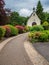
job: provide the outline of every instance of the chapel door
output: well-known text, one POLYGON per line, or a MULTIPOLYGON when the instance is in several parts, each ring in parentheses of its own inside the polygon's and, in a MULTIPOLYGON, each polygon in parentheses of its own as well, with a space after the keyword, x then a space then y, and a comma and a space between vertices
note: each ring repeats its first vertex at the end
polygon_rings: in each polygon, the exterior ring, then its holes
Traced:
POLYGON ((34 22, 33 21, 32 26, 37 24, 35 23, 37 22, 34 22))

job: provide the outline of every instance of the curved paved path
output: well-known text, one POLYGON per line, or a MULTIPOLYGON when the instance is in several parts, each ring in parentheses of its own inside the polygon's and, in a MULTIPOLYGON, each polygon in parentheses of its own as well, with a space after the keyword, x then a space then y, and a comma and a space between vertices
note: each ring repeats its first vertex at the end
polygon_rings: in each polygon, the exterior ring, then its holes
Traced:
POLYGON ((24 41, 27 40, 27 34, 23 34, 18 36, 17 37, 9 42, 7 43, 9 44, 6 44, 2 51, 0 53, 0 65, 33 65, 31 61, 30 60, 30 59, 27 54, 24 47, 24 41))

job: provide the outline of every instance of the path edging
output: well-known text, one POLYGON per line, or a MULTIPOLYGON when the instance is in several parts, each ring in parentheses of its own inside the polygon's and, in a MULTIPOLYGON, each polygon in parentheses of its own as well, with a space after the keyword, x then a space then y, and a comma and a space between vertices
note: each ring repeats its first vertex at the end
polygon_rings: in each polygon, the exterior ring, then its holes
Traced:
POLYGON ((27 53, 29 57, 33 64, 34 65, 49 65, 49 62, 41 55, 37 52, 32 44, 28 41, 26 41, 25 43, 24 41, 24 46, 27 53))
POLYGON ((4 41, 0 43, 0 52, 6 44, 10 41, 16 37, 10 37, 12 38, 7 38, 9 39, 5 40, 4 41))

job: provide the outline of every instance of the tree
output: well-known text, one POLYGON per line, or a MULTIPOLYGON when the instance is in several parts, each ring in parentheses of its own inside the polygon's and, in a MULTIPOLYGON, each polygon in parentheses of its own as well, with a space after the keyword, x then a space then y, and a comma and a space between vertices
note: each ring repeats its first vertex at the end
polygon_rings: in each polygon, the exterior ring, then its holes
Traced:
POLYGON ((49 15, 47 19, 47 20, 49 24, 49 15))
POLYGON ((19 17, 19 13, 17 12, 12 12, 10 18, 10 24, 15 25, 19 24, 18 23, 19 18, 17 17, 19 17))
POLYGON ((5 11, 4 7, 5 3, 4 0, 0 0, 0 25, 4 25, 6 23, 7 19, 6 11, 5 11))
POLYGON ((18 12, 12 12, 10 18, 11 20, 10 24, 15 25, 21 25, 25 26, 27 22, 27 19, 29 18, 20 16, 18 12))
POLYGON ((40 0, 39 0, 37 5, 36 12, 38 16, 41 20, 41 23, 43 23, 45 19, 45 16, 43 12, 43 8, 41 3, 40 0))
POLYGON ((48 12, 44 12, 45 18, 45 22, 46 20, 49 24, 49 13, 48 12))

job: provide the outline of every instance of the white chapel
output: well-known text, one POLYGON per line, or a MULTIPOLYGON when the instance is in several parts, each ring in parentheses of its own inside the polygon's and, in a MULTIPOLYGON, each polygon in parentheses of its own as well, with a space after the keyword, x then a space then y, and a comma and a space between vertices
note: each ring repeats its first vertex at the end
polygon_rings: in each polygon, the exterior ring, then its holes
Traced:
POLYGON ((33 12, 29 18, 27 22, 27 26, 39 25, 41 24, 41 21, 37 15, 35 11, 35 8, 33 8, 33 12))

